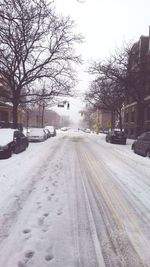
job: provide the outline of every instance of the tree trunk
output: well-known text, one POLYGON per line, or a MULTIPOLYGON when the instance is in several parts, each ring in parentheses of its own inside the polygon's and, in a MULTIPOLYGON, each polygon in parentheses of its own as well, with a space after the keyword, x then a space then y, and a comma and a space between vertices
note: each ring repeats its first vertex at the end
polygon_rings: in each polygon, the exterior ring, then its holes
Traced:
POLYGON ((13 103, 13 128, 16 129, 18 128, 18 103, 19 102, 15 101, 13 103))
POLYGON ((45 107, 43 103, 42 108, 42 123, 41 124, 43 125, 41 125, 43 129, 44 125, 44 119, 45 111, 45 107))
POLYGON ((29 111, 27 109, 26 114, 26 118, 27 126, 26 126, 28 130, 29 126, 29 111))
POLYGON ((119 114, 119 127, 122 132, 122 117, 120 112, 119 114))
POLYGON ((114 127, 114 123, 115 117, 115 112, 113 111, 111 111, 111 131, 114 127))

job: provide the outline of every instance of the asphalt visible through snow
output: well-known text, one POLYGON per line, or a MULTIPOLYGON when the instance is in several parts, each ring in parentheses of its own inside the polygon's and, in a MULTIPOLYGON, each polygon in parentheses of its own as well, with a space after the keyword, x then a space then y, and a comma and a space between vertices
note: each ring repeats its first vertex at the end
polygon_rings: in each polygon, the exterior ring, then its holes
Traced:
POLYGON ((19 155, 14 155, 11 159, 0 162, 0 211, 1 215, 0 228, 0 267, 43 267, 47 266, 58 267, 135 267, 150 266, 150 227, 149 223, 150 215, 150 164, 149 159, 136 155, 130 149, 130 140, 126 146, 106 144, 104 135, 87 134, 75 132, 59 133, 56 138, 52 138, 42 143, 30 144, 29 149, 19 155))

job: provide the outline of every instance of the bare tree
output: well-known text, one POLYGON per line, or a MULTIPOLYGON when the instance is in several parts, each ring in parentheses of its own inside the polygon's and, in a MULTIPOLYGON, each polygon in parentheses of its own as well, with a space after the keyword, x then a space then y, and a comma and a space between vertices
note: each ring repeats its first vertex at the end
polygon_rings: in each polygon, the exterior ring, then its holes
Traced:
POLYGON ((96 75, 97 78, 102 77, 109 80, 115 84, 115 88, 124 94, 126 99, 132 98, 132 101, 136 101, 137 105, 136 104, 137 110, 137 120, 136 122, 137 126, 136 131, 136 135, 138 135, 142 132, 143 128, 144 116, 144 111, 146 106, 146 102, 144 100, 146 94, 147 86, 149 83, 148 79, 149 79, 150 70, 149 65, 150 64, 148 55, 144 50, 143 54, 142 50, 139 56, 139 43, 135 43, 134 45, 130 45, 120 50, 117 50, 116 54, 111 56, 112 57, 102 62, 94 62, 90 68, 89 72, 96 75))
MULTIPOLYGON (((43 86, 43 83, 46 84, 47 91, 43 97, 47 98, 60 95, 67 95, 71 93, 71 88, 73 88, 75 83, 75 79, 74 64, 79 63, 81 58, 75 53, 74 46, 77 43, 81 41, 82 37, 73 33, 74 24, 69 17, 65 18, 57 16, 52 2, 45 0, 0 0, 0 76, 7 88, 9 88, 9 94, 5 95, 9 101, 13 102, 13 117, 14 127, 17 127, 17 112, 19 104, 31 101, 35 101, 43 96, 42 90, 43 86)), ((1 94, 3 97, 4 92, 1 94)))
POLYGON ((113 81, 109 79, 109 80, 103 77, 99 77, 91 83, 91 85, 90 90, 86 93, 85 100, 92 104, 95 111, 98 110, 110 111, 111 113, 111 126, 113 129, 115 123, 114 119, 116 114, 119 120, 119 126, 122 131, 122 120, 121 111, 125 96, 123 91, 122 88, 120 88, 118 84, 117 84, 113 81))

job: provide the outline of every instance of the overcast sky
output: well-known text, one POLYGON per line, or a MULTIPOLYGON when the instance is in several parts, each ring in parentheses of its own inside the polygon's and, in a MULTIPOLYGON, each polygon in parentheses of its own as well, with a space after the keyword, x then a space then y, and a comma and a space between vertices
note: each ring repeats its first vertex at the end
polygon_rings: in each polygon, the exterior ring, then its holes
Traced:
MULTIPOLYGON (((95 60, 107 58, 114 51, 116 47, 121 47, 124 42, 134 42, 138 40, 141 35, 149 35, 150 15, 150 0, 84 0, 84 3, 80 3, 76 0, 55 0, 56 10, 64 15, 68 15, 74 20, 76 24, 77 32, 81 33, 85 38, 85 42, 80 46, 79 51, 82 55, 84 61, 84 65, 79 70, 79 77, 80 81, 78 87, 78 89, 82 92, 86 90, 88 86, 88 82, 89 78, 87 74, 83 73, 83 70, 87 70, 88 64, 93 58, 95 60)), ((78 109, 80 109, 80 102, 81 101, 77 100, 77 105, 76 109, 70 110, 70 116, 77 120, 79 119, 78 113, 78 109)))

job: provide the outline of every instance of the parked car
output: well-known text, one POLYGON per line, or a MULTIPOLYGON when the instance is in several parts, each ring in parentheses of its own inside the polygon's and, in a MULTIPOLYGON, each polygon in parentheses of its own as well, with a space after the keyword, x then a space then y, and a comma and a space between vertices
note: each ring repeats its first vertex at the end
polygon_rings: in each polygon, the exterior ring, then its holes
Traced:
POLYGON ((56 136, 56 130, 54 126, 45 126, 45 129, 48 129, 50 132, 52 137, 56 136))
POLYGON ((67 127, 61 127, 61 129, 60 130, 64 132, 65 131, 67 131, 71 128, 67 127))
POLYGON ((45 130, 43 129, 45 128, 30 128, 27 135, 28 137, 28 141, 31 142, 41 142, 46 140, 47 139, 47 135, 45 130))
POLYGON ((109 129, 107 128, 105 128, 101 131, 105 134, 108 134, 109 133, 109 129))
POLYGON ((47 128, 43 129, 45 130, 47 137, 47 139, 51 137, 51 133, 47 128))
POLYGON ((12 129, 8 128, 6 129, 2 128, 4 129, 0 129, 0 159, 5 159, 11 157, 12 153, 16 153, 16 154, 21 152, 25 150, 28 146, 28 140, 26 136, 20 131, 16 129, 12 129))
POLYGON ((125 145, 126 143, 126 139, 127 139, 125 134, 124 131, 116 130, 114 129, 112 130, 107 133, 105 138, 106 142, 112 143, 123 144, 125 145))
POLYGON ((91 132, 89 128, 86 128, 85 131, 87 133, 91 133, 91 132))
POLYGON ((138 136, 137 140, 134 141, 131 148, 132 148, 134 152, 138 154, 146 157, 146 156, 150 158, 150 132, 146 132, 144 133, 139 136, 138 136))

